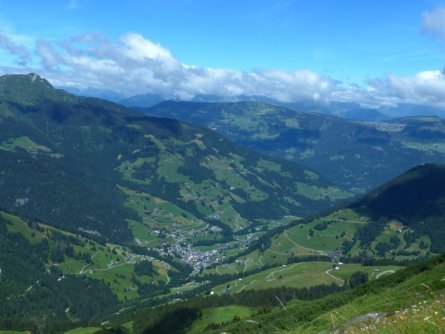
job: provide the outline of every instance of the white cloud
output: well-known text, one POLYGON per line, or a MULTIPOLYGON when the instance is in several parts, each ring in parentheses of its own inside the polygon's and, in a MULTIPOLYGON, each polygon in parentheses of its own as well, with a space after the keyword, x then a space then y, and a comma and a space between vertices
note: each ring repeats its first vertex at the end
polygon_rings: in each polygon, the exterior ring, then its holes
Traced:
POLYGON ((445 6, 441 6, 434 9, 430 11, 425 11, 422 16, 422 29, 425 33, 437 36, 445 40, 445 6))
POLYGON ((10 53, 18 57, 18 64, 21 65, 26 65, 30 57, 30 53, 28 49, 24 46, 15 42, 11 37, 3 34, 0 34, 0 48, 2 48, 6 50, 10 53))
POLYGON ((36 52, 41 59, 41 61, 45 68, 51 68, 55 66, 60 62, 59 58, 52 45, 48 42, 44 40, 38 40, 36 44, 36 52))
POLYGON ((144 38, 142 35, 134 33, 128 33, 120 38, 122 45, 122 49, 126 56, 131 59, 141 62, 143 62, 148 59, 151 60, 159 60, 160 62, 167 61, 174 61, 173 57, 169 51, 158 44, 156 44, 149 40, 144 38))
POLYGON ((75 68, 79 71, 84 71, 91 74, 95 73, 102 76, 126 75, 121 67, 112 60, 108 59, 97 59, 93 57, 88 56, 76 55, 64 55, 63 58, 64 64, 71 67, 71 68, 75 68))
POLYGON ((244 72, 221 68, 204 68, 183 64, 172 56, 170 51, 138 34, 130 33, 123 36, 116 42, 109 41, 99 34, 91 33, 55 43, 41 40, 37 42, 36 53, 45 68, 43 75, 60 83, 64 77, 68 77, 67 83, 73 84, 71 73, 76 73, 77 77, 76 85, 81 86, 91 85, 93 82, 101 88, 113 89, 128 95, 144 93, 148 92, 185 98, 191 98, 197 94, 210 94, 234 96, 239 95, 265 95, 282 100, 290 101, 296 98, 329 99, 330 90, 339 84, 335 81, 307 70, 292 72, 277 70, 260 70, 249 72, 244 72))
MULTIPOLYGON (((260 95, 286 102, 301 101, 312 101, 329 102, 333 101, 356 102, 369 106, 396 105, 402 103, 411 103, 445 107, 445 79, 441 70, 424 71, 411 76, 386 75, 369 81, 368 86, 346 85, 332 78, 309 70, 289 71, 274 69, 266 69, 247 71, 240 71, 224 68, 205 68, 181 63, 164 47, 151 41, 136 33, 131 33, 124 35, 116 41, 110 41, 100 34, 92 32, 60 41, 38 40, 32 52, 25 47, 16 43, 6 35, 0 35, 0 46, 22 59, 29 59, 34 64, 41 63, 41 68, 15 68, 16 72, 30 71, 39 73, 58 86, 73 86, 81 88, 91 87, 112 90, 127 96, 148 93, 159 94, 172 98, 190 99, 199 94, 228 96, 249 95, 260 95)), ((12 68, 0 67, 1 72, 14 72, 12 68)))
POLYGON ((381 103, 393 104, 406 103, 412 103, 416 104, 436 106, 445 108, 445 77, 441 70, 428 70, 416 74, 412 76, 403 76, 387 75, 385 78, 375 79, 369 82, 371 89, 371 94, 375 99, 381 103))

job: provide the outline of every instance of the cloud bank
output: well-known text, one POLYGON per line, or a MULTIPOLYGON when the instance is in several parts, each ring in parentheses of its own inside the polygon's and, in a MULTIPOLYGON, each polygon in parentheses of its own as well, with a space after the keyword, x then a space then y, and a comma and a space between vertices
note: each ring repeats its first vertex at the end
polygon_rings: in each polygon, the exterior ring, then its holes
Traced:
MULTIPOLYGON (((330 102, 356 102, 368 106, 395 106, 401 103, 411 103, 445 108, 445 78, 442 70, 433 69, 404 77, 389 74, 383 77, 370 80, 365 87, 354 85, 346 85, 335 79, 309 70, 289 71, 274 69, 260 69, 248 71, 240 71, 224 68, 209 68, 186 64, 175 58, 169 50, 137 33, 128 33, 115 40, 110 40, 98 33, 89 33, 64 40, 52 41, 42 39, 36 40, 34 49, 29 49, 12 41, 8 36, 0 35, 0 48, 17 57, 17 62, 21 67, 10 68, 2 67, 2 72, 37 72, 57 86, 84 88, 90 87, 115 91, 126 96, 149 93, 186 100, 202 94, 225 96, 253 95, 264 96, 285 102, 307 101, 330 102)), ((445 38, 445 9, 424 13, 423 31, 445 38)))

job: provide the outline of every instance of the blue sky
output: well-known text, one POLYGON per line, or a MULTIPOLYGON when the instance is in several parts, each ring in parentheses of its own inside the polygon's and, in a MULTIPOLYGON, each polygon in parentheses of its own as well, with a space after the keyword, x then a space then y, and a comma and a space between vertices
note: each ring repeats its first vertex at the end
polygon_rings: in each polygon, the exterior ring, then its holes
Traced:
POLYGON ((107 88, 128 95, 150 92, 186 98, 201 93, 229 95, 244 94, 266 95, 283 100, 313 99, 358 101, 367 104, 393 104, 403 102, 437 104, 445 87, 441 73, 445 63, 445 1, 429 0, 292 0, 125 0, 58 0, 48 1, 0 0, 0 68, 2 73, 36 71, 55 84, 85 87, 107 88), (131 84, 125 80, 124 76, 131 77, 131 84), (122 84, 116 83, 117 78, 122 78, 122 84), (405 92, 401 86, 409 86, 405 92))

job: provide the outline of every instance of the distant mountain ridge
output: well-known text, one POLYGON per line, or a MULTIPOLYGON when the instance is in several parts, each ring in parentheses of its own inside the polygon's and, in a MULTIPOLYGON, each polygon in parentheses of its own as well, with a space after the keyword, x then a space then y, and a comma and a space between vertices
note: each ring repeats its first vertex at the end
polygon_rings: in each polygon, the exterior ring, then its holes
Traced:
MULTIPOLYGON (((235 102, 260 102, 279 107, 283 107, 291 109, 336 116, 353 120, 359 120, 376 121, 409 116, 426 116, 433 115, 445 118, 445 109, 439 107, 411 104, 406 103, 395 106, 365 106, 359 103, 353 102, 342 102, 334 101, 328 102, 306 101, 283 102, 266 96, 251 95, 225 96, 202 94, 198 94, 191 99, 184 100, 177 96, 169 96, 147 93, 124 98, 116 101, 129 107, 142 108, 149 108, 159 103, 168 101, 181 102, 195 102, 212 103, 235 102)), ((96 97, 105 97, 102 95, 96 95, 96 97)))
POLYGON ((73 87, 61 86, 56 88, 62 89, 71 94, 78 95, 76 96, 93 97, 108 100, 114 102, 118 102, 125 99, 125 95, 119 93, 112 90, 104 89, 99 89, 92 87, 81 88, 73 87))
POLYGON ((143 111, 148 115, 174 118, 193 123, 205 125, 219 132, 236 142, 275 157, 288 159, 309 166, 327 177, 357 193, 362 193, 396 176, 406 170, 422 163, 445 163, 445 120, 434 116, 409 117, 385 121, 355 121, 318 113, 309 113, 270 105, 259 102, 208 103, 170 101, 161 103, 143 111))

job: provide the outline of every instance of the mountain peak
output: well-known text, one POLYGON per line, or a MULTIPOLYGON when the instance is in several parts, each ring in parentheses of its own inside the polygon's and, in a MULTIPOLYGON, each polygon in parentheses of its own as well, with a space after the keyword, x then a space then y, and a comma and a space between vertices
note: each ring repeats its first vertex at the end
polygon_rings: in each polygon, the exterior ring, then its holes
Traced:
POLYGON ((47 80, 34 73, 30 73, 28 74, 9 74, 0 76, 0 97, 11 100, 26 102, 30 102, 44 97, 46 98, 51 96, 57 91, 47 80))
POLYGON ((2 88, 7 85, 15 84, 30 85, 28 84, 46 86, 46 88, 49 88, 54 89, 52 85, 45 79, 39 76, 38 74, 34 73, 30 73, 28 74, 8 74, 1 76, 0 77, 0 87, 2 88))

